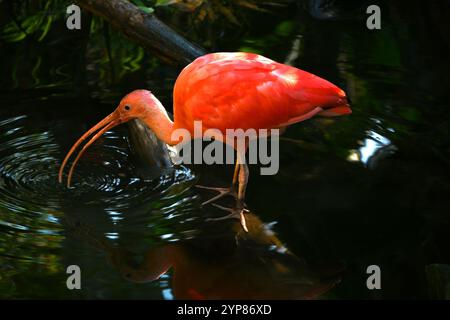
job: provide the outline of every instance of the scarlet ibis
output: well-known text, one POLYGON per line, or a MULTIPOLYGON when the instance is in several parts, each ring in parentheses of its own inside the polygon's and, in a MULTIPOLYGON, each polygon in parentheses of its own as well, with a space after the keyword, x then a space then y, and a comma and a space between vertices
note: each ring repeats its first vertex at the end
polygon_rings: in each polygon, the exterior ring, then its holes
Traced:
MULTIPOLYGON (((93 134, 93 137, 83 146, 70 167, 66 186, 70 186, 73 171, 77 162, 89 146, 107 131, 120 124, 138 117, 164 142, 170 145, 178 144, 179 140, 173 140, 172 135, 175 129, 182 128, 186 129, 194 135, 194 121, 201 121, 203 131, 210 129, 217 129, 225 135, 227 129, 263 129, 284 128, 292 124, 306 120, 316 115, 329 116, 337 116, 352 113, 345 92, 335 85, 319 77, 305 71, 279 63, 257 54, 240 52, 228 53, 223 52, 207 54, 198 58, 182 70, 175 83, 173 95, 173 104, 174 122, 170 119, 165 109, 157 98, 149 90, 136 90, 123 97, 117 109, 90 129, 75 143, 66 156, 59 171, 59 182, 62 182, 63 170, 70 157, 83 141, 93 134)), ((221 192, 211 201, 228 194, 234 195, 237 200, 230 216, 239 217, 245 230, 244 200, 249 171, 245 162, 237 159, 231 188, 210 188, 221 192)))

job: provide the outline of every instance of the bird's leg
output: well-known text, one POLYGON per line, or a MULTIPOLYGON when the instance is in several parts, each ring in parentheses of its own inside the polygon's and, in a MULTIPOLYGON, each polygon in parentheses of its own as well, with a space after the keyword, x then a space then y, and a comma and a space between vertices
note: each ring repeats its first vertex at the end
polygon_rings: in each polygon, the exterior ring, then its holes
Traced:
POLYGON ((239 211, 239 216, 241 223, 242 227, 247 233, 248 231, 244 214, 245 210, 245 202, 244 204, 245 198, 245 194, 248 181, 249 174, 249 170, 247 165, 245 162, 239 166, 241 166, 241 169, 239 170, 238 181, 238 196, 236 200, 236 210, 239 211))
POLYGON ((240 170, 240 167, 238 161, 236 161, 233 178, 232 184, 231 186, 227 188, 215 187, 210 187, 198 185, 195 186, 198 188, 215 191, 219 194, 206 201, 202 203, 202 206, 213 202, 225 196, 230 195, 236 198, 237 198, 236 186, 238 178, 238 174, 240 170))
POLYGON ((218 208, 229 212, 231 213, 223 217, 218 218, 208 219, 207 220, 211 221, 226 220, 224 219, 234 218, 239 219, 244 230, 248 233, 248 229, 246 224, 245 213, 246 211, 244 202, 245 200, 245 193, 249 175, 249 171, 248 167, 246 163, 239 165, 240 167, 237 177, 238 181, 238 191, 236 201, 236 206, 233 208, 229 208, 223 207, 213 203, 213 205, 218 208))
POLYGON ((238 181, 238 174, 240 170, 240 167, 239 162, 237 159, 236 162, 234 170, 233 178, 232 183, 232 187, 235 188, 238 181))

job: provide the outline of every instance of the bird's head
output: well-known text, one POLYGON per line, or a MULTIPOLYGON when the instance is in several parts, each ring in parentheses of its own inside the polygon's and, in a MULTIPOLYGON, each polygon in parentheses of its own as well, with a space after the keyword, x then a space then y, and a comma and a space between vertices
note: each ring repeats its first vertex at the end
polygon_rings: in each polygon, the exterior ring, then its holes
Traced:
POLYGON ((165 112, 165 110, 159 101, 150 91, 146 90, 136 90, 126 95, 120 102, 119 105, 114 112, 110 115, 112 119, 118 121, 118 124, 123 123, 136 118, 144 119, 152 116, 152 115, 161 113, 161 111, 165 112))
POLYGON ((149 90, 135 90, 124 97, 120 102, 118 107, 109 115, 95 125, 79 138, 67 154, 60 168, 58 179, 61 184, 62 180, 62 176, 64 168, 72 154, 73 154, 79 145, 88 138, 92 137, 83 147, 79 152, 72 164, 68 176, 67 185, 70 186, 73 170, 76 164, 89 146, 91 145, 107 131, 121 124, 137 118, 142 120, 151 119, 157 114, 161 114, 161 112, 167 114, 164 108, 156 97, 149 90))

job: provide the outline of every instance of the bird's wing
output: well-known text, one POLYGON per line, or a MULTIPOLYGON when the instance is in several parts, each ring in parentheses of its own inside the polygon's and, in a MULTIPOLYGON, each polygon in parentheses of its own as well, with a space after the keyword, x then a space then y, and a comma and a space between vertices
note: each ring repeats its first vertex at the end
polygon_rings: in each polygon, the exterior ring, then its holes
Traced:
POLYGON ((216 128, 224 132, 226 129, 273 128, 283 125, 292 119, 308 115, 315 107, 302 92, 303 88, 302 82, 310 76, 316 77, 308 73, 276 62, 256 54, 246 53, 214 53, 199 58, 183 70, 177 80, 174 91, 174 103, 175 125, 192 130, 193 120, 202 121, 203 129, 216 128))

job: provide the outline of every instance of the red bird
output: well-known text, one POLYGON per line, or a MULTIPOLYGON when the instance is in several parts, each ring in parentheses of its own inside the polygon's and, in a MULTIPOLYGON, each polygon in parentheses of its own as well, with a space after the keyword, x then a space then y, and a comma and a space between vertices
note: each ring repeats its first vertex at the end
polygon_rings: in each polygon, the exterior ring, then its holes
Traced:
MULTIPOLYGON (((344 91, 326 80, 299 69, 273 61, 258 54, 239 52, 233 53, 211 53, 198 58, 182 70, 176 81, 173 95, 174 103, 173 107, 174 121, 172 122, 162 104, 150 91, 144 90, 133 91, 122 99, 116 110, 84 134, 69 151, 62 164, 59 173, 59 179, 61 183, 64 168, 73 152, 86 138, 95 133, 91 139, 81 150, 73 162, 68 175, 67 185, 70 186, 73 171, 77 162, 88 147, 105 132, 118 125, 135 118, 139 118, 164 142, 170 145, 178 144, 171 137, 173 130, 180 128, 187 129, 194 136, 194 121, 201 121, 203 131, 210 129, 217 129, 225 135, 227 129, 266 129, 283 128, 289 125, 309 119, 315 115, 332 116, 350 114, 351 110, 344 91)), ((221 193, 204 204, 209 203, 227 194, 234 194, 237 199, 236 208, 232 209, 232 215, 240 217, 242 225, 246 229, 244 214, 244 199, 248 176, 247 164, 236 162, 232 188, 209 188, 217 190, 221 193)))

